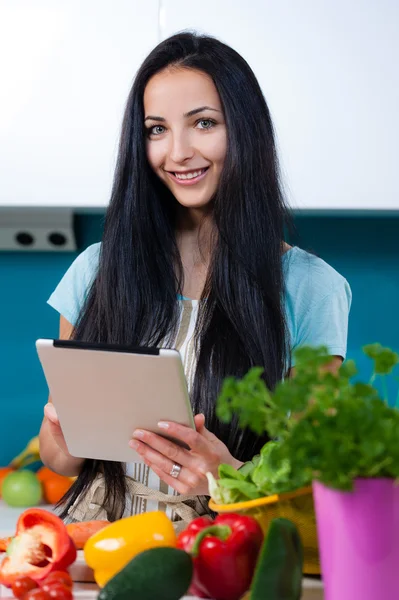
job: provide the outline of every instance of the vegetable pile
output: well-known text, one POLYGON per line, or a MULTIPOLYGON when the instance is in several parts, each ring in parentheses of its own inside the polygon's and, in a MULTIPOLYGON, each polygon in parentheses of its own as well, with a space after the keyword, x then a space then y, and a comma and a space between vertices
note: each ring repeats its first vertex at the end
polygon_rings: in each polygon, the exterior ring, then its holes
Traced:
MULTIPOLYGON (((191 522, 185 530, 176 536, 172 523, 164 512, 156 511, 130 517, 111 523, 101 521, 77 524, 80 532, 77 540, 80 545, 85 537, 84 552, 87 563, 93 568, 95 577, 101 588, 97 600, 153 600, 158 597, 167 600, 178 600, 187 593, 217 600, 240 600, 247 591, 251 600, 299 600, 301 595, 303 552, 299 535, 294 524, 284 519, 274 519, 265 540, 261 528, 254 518, 233 513, 219 516, 214 521, 209 517, 201 517, 191 522)), ((16 535, 8 543, 7 554, 0 566, 0 583, 12 589, 14 596, 21 600, 73 600, 73 582, 67 570, 76 558, 76 545, 67 532, 71 525, 66 526, 58 517, 43 509, 29 509, 23 513, 18 521, 16 535)))
POLYGON ((215 521, 203 516, 191 522, 186 530, 179 535, 176 547, 156 547, 137 554, 104 585, 97 600, 130 600, 135 597, 144 600, 159 598, 163 600, 178 600, 187 593, 216 600, 240 600, 249 588, 249 600, 300 600, 302 588, 303 551, 299 535, 294 524, 284 519, 274 519, 264 542, 261 529, 254 518, 231 513, 217 517, 215 521))

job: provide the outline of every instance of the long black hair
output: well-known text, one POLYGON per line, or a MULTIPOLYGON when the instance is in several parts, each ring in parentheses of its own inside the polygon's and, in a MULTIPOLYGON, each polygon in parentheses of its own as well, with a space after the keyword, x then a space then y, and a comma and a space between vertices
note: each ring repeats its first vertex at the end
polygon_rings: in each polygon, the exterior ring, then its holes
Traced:
MULTIPOLYGON (((215 417, 215 402, 224 377, 228 375, 243 376, 252 365, 262 365, 266 383, 271 390, 282 377, 287 367, 287 335, 283 308, 284 280, 282 269, 282 245, 287 214, 281 191, 272 123, 268 108, 256 78, 246 61, 230 47, 211 37, 183 32, 161 42, 150 54, 139 69, 127 102, 111 199, 106 215, 97 276, 91 288, 74 333, 74 338, 88 341, 138 345, 158 345, 172 339, 177 327, 180 311, 177 294, 182 293, 184 277, 175 235, 177 201, 151 170, 146 157, 143 98, 146 85, 155 74, 170 66, 199 70, 212 78, 221 100, 227 129, 227 152, 218 188, 213 201, 213 216, 217 234, 207 278, 200 307, 195 336, 198 359, 192 391, 193 411, 205 413, 206 426, 225 443, 235 458, 245 461, 258 452, 267 439, 239 430, 236 424, 225 426, 215 417)), ((112 507, 124 506, 126 488, 123 465, 115 462, 86 460, 78 478, 62 501, 65 515, 73 502, 86 491, 98 473, 104 473, 111 519, 120 517, 112 507)))

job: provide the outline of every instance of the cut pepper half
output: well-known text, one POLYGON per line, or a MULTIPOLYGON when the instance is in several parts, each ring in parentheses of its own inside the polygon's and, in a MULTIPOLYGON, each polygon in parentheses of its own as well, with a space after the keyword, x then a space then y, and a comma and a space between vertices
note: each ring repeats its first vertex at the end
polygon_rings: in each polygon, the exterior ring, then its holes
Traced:
POLYGON ((14 581, 21 576, 28 576, 38 582, 46 578, 49 573, 55 570, 64 570, 76 560, 76 548, 67 531, 66 527, 60 518, 46 510, 34 508, 25 511, 20 516, 17 523, 16 534, 7 548, 7 554, 0 566, 0 583, 10 588, 14 581))

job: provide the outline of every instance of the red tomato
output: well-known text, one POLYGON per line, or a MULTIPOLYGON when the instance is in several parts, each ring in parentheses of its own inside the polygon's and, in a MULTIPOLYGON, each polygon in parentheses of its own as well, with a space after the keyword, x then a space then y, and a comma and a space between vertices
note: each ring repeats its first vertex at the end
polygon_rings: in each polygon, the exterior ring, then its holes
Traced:
POLYGON ((47 590, 45 586, 51 586, 55 584, 60 584, 64 585, 72 590, 73 585, 73 581, 69 573, 65 571, 54 571, 47 576, 43 583, 42 588, 47 590))
POLYGON ((26 593, 23 598, 23 600, 50 600, 50 597, 48 593, 43 590, 39 588, 38 588, 31 590, 26 593))
POLYGON ((16 598, 20 599, 28 592, 38 587, 37 583, 34 580, 27 576, 22 576, 17 579, 12 585, 12 590, 13 594, 16 598))
POLYGON ((56 600, 73 600, 72 590, 64 585, 60 584, 53 584, 49 589, 47 593, 50 598, 56 600))

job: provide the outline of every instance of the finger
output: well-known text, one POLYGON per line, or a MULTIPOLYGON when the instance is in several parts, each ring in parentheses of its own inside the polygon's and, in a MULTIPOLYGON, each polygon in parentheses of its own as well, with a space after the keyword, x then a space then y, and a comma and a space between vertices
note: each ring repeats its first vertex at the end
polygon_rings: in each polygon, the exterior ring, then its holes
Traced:
MULTIPOLYGON (((175 463, 175 462, 169 459, 152 448, 141 442, 135 440, 130 444, 143 459, 146 464, 154 470, 157 469, 163 473, 163 479, 164 481, 166 476, 175 482, 177 478, 172 478, 170 474, 175 463)), ((185 484, 186 488, 186 491, 198 486, 202 479, 203 478, 192 472, 187 468, 182 466, 181 470, 178 477, 180 486, 185 484)))
POLYGON ((152 432, 145 430, 136 430, 133 434, 133 440, 136 441, 143 442, 145 446, 153 449, 168 459, 173 463, 177 463, 186 466, 193 466, 193 457, 189 451, 166 439, 152 432))
POLYGON ((194 420, 197 432, 201 432, 201 431, 205 426, 205 416, 201 413, 199 414, 194 416, 194 420))
POLYGON ((173 422, 166 422, 162 421, 157 424, 165 433, 185 443, 192 450, 203 456, 212 453, 212 449, 208 441, 202 431, 200 432, 186 426, 173 422))
POLYGON ((58 446, 65 455, 71 456, 67 447, 65 440, 58 418, 55 407, 52 403, 47 403, 44 407, 44 413, 47 420, 49 429, 52 436, 58 446))
POLYGON ((216 441, 217 439, 215 435, 208 430, 205 426, 205 416, 201 413, 197 415, 195 415, 194 420, 196 427, 197 432, 204 436, 207 440, 212 441, 216 441))
POLYGON ((181 474, 180 473, 179 478, 172 478, 169 474, 164 472, 160 469, 158 467, 149 465, 158 477, 168 485, 174 489, 180 494, 186 495, 190 495, 191 488, 186 484, 182 482, 180 478, 181 474))
POLYGON ((63 433, 60 425, 48 420, 48 425, 51 434, 55 442, 63 453, 68 456, 71 456, 67 447, 63 433))
POLYGON ((57 425, 59 425, 59 422, 56 410, 53 404, 51 403, 47 403, 44 407, 44 413, 48 420, 57 425))

